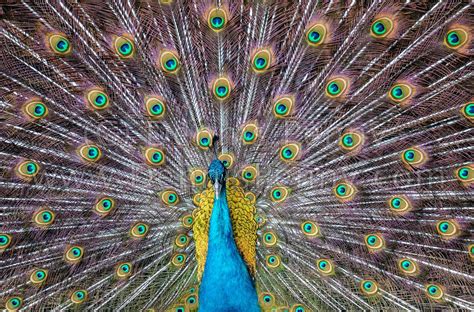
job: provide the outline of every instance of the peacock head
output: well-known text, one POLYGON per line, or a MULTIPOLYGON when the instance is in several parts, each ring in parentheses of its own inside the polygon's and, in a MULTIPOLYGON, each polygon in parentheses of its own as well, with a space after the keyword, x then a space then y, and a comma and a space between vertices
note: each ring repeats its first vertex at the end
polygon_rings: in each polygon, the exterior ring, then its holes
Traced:
POLYGON ((217 198, 218 198, 222 188, 225 184, 225 178, 226 170, 224 165, 220 160, 216 159, 214 159, 209 166, 208 170, 208 174, 209 178, 214 186, 216 199, 217 198))

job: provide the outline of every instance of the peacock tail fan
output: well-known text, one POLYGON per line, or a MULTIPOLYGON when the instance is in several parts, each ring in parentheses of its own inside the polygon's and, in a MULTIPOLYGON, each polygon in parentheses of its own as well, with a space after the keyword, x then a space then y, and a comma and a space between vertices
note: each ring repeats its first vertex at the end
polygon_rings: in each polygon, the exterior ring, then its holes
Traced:
MULTIPOLYGON (((197 311, 206 298, 199 298, 209 243, 209 225, 217 196, 215 178, 207 169, 217 157, 226 171, 224 186, 237 257, 245 267, 255 299, 263 311, 394 310, 474 310, 473 233, 474 141, 474 64, 473 54, 474 8, 469 1, 209 1, 178 0, 56 1, 3 1, 0 10, 0 138, 0 307, 13 311, 111 310, 116 311, 197 311)), ((224 297, 215 311, 233 310, 224 297)), ((240 288, 214 290, 238 297, 240 288)))

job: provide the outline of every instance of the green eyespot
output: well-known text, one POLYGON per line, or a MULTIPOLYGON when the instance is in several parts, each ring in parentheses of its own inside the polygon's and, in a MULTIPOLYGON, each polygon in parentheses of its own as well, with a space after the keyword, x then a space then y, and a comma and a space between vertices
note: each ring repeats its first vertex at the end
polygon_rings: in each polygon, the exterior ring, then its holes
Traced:
MULTIPOLYGON (((306 312, 306 309, 304 305, 300 304, 294 304, 291 308, 291 312, 306 312)), ((285 311, 283 312, 289 311, 284 308, 280 311, 285 311)))
POLYGON ((33 214, 33 223, 37 226, 42 227, 46 227, 50 225, 54 222, 55 218, 55 213, 51 210, 48 208, 41 208, 33 214))
POLYGON ((194 222, 194 219, 192 215, 191 214, 187 214, 189 215, 186 215, 181 218, 181 222, 183 226, 183 227, 187 228, 191 228, 194 222))
POLYGON ((263 240, 263 244, 267 247, 271 247, 276 245, 277 243, 277 237, 275 233, 271 231, 267 231, 269 232, 265 232, 262 236, 263 240))
POLYGON ((270 198, 273 202, 277 202, 278 203, 282 202, 286 199, 289 194, 289 189, 283 186, 275 186, 277 187, 273 187, 270 192, 270 198))
POLYGON ((325 92, 326 96, 332 99, 341 98, 348 92, 349 86, 349 81, 347 78, 341 77, 335 77, 337 78, 333 78, 328 81, 325 88, 325 92))
POLYGON ((225 27, 227 23, 228 19, 228 15, 225 9, 223 8, 219 8, 215 7, 217 8, 212 8, 209 12, 207 16, 208 25, 213 31, 218 32, 222 31, 225 27))
POLYGON ((10 245, 12 241, 12 236, 8 234, 4 233, 0 233, 0 252, 7 249, 10 245))
POLYGON ((465 185, 471 185, 474 181, 474 164, 467 164, 469 165, 462 166, 456 169, 454 173, 455 177, 462 183, 465 185))
POLYGON ((398 214, 402 215, 407 213, 412 209, 412 205, 408 198, 406 196, 402 195, 395 195, 390 198, 388 202, 389 207, 392 212, 398 214))
MULTIPOLYGON (((470 244, 469 246, 468 244, 467 250, 468 248, 468 253, 471 260, 472 261, 474 261, 474 244, 470 244)), ((0 244, 0 248, 1 250, 1 246, 0 244)), ((0 236, 1 238, 1 234, 0 236)), ((0 242, 1 244, 1 240, 0 242)))
POLYGON ((400 270, 403 274, 411 276, 415 276, 418 275, 419 271, 418 266, 416 262, 410 259, 406 258, 403 258, 398 261, 398 266, 400 270))
POLYGON ((327 259, 318 259, 316 262, 316 266, 319 273, 326 276, 332 275, 335 273, 335 269, 333 264, 331 260, 327 259))
POLYGON ((206 179, 206 174, 204 170, 200 169, 196 169, 190 172, 189 179, 190 181, 193 186, 200 186, 205 185, 206 179))
POLYGON ((155 167, 163 165, 165 162, 165 154, 163 150, 159 148, 153 147, 148 147, 144 149, 144 154, 145 162, 150 166, 155 167))
POLYGON ((228 153, 224 153, 220 155, 219 155, 218 159, 221 161, 226 169, 230 169, 233 167, 234 163, 234 157, 232 154, 228 153))
POLYGON ((254 182, 256 179, 258 175, 258 171, 256 167, 252 165, 249 165, 243 168, 241 175, 243 180, 247 182, 254 182))
POLYGON ((247 145, 255 143, 258 137, 259 132, 258 129, 257 125, 253 123, 248 123, 250 124, 245 125, 242 130, 241 136, 243 144, 247 145))
POLYGON ((35 286, 39 286, 43 284, 46 280, 48 275, 48 270, 44 269, 34 269, 30 275, 30 282, 35 286))
POLYGON ((309 27, 306 31, 305 36, 307 43, 311 46, 318 46, 324 43, 326 39, 327 35, 327 26, 321 22, 317 22, 309 27))
POLYGON ((459 234, 459 226, 455 220, 442 220, 437 222, 436 227, 438 234, 444 239, 451 239, 455 237, 459 234))
POLYGON ((9 297, 6 302, 5 306, 8 312, 18 311, 22 306, 23 302, 23 301, 22 297, 16 296, 12 296, 14 297, 9 297))
POLYGON ((348 181, 344 180, 341 180, 335 184, 333 188, 333 192, 337 199, 341 202, 347 202, 352 200, 355 196, 357 192, 357 190, 353 184, 348 181))
POLYGON ((94 212, 100 216, 100 217, 104 217, 110 214, 115 208, 115 200, 110 197, 101 197, 97 202, 94 207, 94 212))
POLYGON ((149 225, 143 222, 138 222, 134 224, 133 224, 129 232, 129 234, 132 238, 136 239, 140 239, 145 237, 148 234, 149 230, 149 225))
POLYGON ((48 109, 46 105, 40 100, 39 99, 35 99, 28 102, 23 105, 22 110, 25 115, 30 119, 33 120, 39 120, 47 116, 48 114, 48 109))
POLYGON ((374 234, 369 234, 364 236, 364 241, 367 247, 370 252, 376 252, 382 250, 385 246, 385 242, 383 238, 380 234, 372 233, 374 234))
POLYGON ((292 115, 294 108, 295 99, 293 95, 285 95, 277 97, 276 97, 273 102, 274 103, 273 108, 273 113, 275 117, 280 119, 285 118, 286 118, 292 115))
POLYGON ((450 49, 457 50, 465 46, 468 41, 470 37, 468 32, 464 27, 460 26, 449 29, 444 38, 444 45, 450 49))
POLYGON ((189 310, 193 310, 197 309, 198 305, 198 298, 196 294, 189 294, 185 299, 185 305, 189 310))
POLYGON ((306 221, 302 223, 301 224, 301 229, 304 235, 310 237, 316 237, 320 236, 320 229, 318 225, 314 222, 310 221, 306 221))
POLYGON ((281 263, 280 257, 277 255, 267 255, 266 258, 266 263, 267 267, 273 269, 279 267, 281 263))
POLYGON ((401 158, 402 162, 407 169, 418 168, 422 167, 426 162, 427 162, 428 158, 427 154, 420 148, 416 147, 412 147, 405 150, 401 153, 401 158))
POLYGON ((205 128, 196 133, 195 140, 195 141, 198 147, 203 150, 208 150, 213 144, 213 134, 209 129, 205 128))
POLYGON ((83 247, 75 245, 71 246, 70 246, 66 249, 64 257, 65 257, 65 261, 71 264, 75 264, 81 261, 83 257, 84 253, 84 251, 83 247))
POLYGON ((179 199, 178 195, 175 191, 171 190, 166 190, 161 193, 161 199, 164 204, 168 206, 175 206, 179 203, 179 199))
POLYGON ((232 85, 230 80, 226 77, 222 77, 215 79, 212 84, 212 91, 216 99, 222 101, 226 99, 230 96, 232 89, 232 85))
POLYGON ((32 160, 25 160, 18 164, 15 168, 15 173, 18 178, 29 181, 30 180, 34 178, 38 173, 41 168, 37 162, 32 160))
POLYGON ((165 115, 166 111, 166 106, 165 102, 162 98, 157 96, 152 96, 154 97, 149 97, 145 98, 145 105, 147 116, 151 118, 150 119, 154 120, 158 120, 162 119, 165 115))
POLYGON ((133 57, 135 53, 135 45, 133 41, 125 36, 118 36, 114 38, 113 44, 115 51, 121 58, 126 59, 133 58, 133 57))
POLYGON ((301 150, 301 146, 299 143, 293 142, 295 143, 289 143, 282 146, 279 151, 280 159, 285 162, 291 162, 299 159, 301 150))
POLYGON ((129 262, 122 262, 117 265, 115 270, 115 274, 118 279, 126 279, 131 276, 133 267, 131 263, 129 262))
POLYGON ((88 297, 88 293, 86 290, 80 289, 82 290, 77 290, 72 293, 70 299, 74 304, 80 304, 86 301, 88 297))
POLYGON ((159 61, 160 59, 160 66, 162 70, 166 73, 174 74, 178 72, 180 68, 181 64, 178 55, 175 51, 169 50, 162 50, 160 56, 159 61))
POLYGON ((185 264, 186 260, 186 255, 182 253, 176 253, 172 258, 171 263, 176 267, 181 267, 185 264))
POLYGON ((102 156, 102 152, 100 148, 97 145, 93 144, 82 144, 77 150, 78 155, 85 161, 90 163, 97 162, 102 156))
POLYGON ((259 73, 264 73, 269 69, 272 64, 273 60, 273 53, 271 49, 267 48, 261 48, 256 51, 251 59, 252 68, 254 72, 259 73))
POLYGON ((175 241, 175 245, 179 248, 183 248, 186 247, 189 243, 189 237, 185 234, 180 234, 176 237, 175 241))
POLYGON ((110 106, 110 102, 109 97, 103 90, 96 88, 92 88, 94 89, 89 89, 86 94, 87 104, 88 102, 89 107, 95 110, 103 110, 109 107, 110 106))
POLYGON ((269 292, 259 293, 259 302, 262 307, 264 307, 264 308, 273 306, 275 304, 275 300, 274 296, 270 293, 269 292))
POLYGON ((364 142, 364 135, 360 132, 355 130, 351 130, 343 133, 339 140, 339 145, 341 149, 345 152, 357 152, 362 146, 364 142))
POLYGON ((444 292, 440 285, 433 284, 427 284, 425 287, 425 291, 428 297, 436 301, 440 301, 442 300, 444 296, 444 292))
POLYGON ((56 54, 60 56, 65 56, 71 53, 72 49, 70 42, 64 35, 60 34, 52 34, 48 36, 47 35, 50 49, 56 54))
POLYGON ((360 283, 360 289, 363 294, 367 296, 371 296, 376 294, 378 291, 378 284, 373 280, 362 280, 360 283))
POLYGON ((392 32, 394 29, 394 22, 391 18, 387 17, 382 17, 377 19, 372 23, 370 31, 371 36, 375 38, 385 38, 389 36, 392 32))
POLYGON ((397 84, 393 85, 389 91, 388 96, 389 99, 396 104, 404 105, 408 104, 413 95, 415 90, 413 86, 407 83, 395 83, 397 84))
POLYGON ((472 123, 474 123, 474 101, 467 102, 469 103, 464 104, 461 110, 461 114, 469 121, 472 123))

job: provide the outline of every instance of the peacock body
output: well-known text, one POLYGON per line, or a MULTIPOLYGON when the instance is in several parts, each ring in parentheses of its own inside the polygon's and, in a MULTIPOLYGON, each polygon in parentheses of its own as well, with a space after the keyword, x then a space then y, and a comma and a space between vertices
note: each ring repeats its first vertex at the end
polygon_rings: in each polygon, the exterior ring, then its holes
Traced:
POLYGON ((473 4, 466 1, 194 1, 146 0, 126 1, 25 0, 1 2, 0 102, 1 106, 0 302, 7 311, 317 311, 474 310, 473 240, 474 130, 473 4))

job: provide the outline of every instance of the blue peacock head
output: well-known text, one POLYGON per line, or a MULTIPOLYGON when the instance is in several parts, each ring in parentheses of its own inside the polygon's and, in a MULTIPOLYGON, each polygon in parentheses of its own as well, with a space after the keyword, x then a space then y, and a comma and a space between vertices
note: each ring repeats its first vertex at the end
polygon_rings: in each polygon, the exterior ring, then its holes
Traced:
POLYGON ((220 160, 216 159, 214 159, 210 164, 208 170, 208 174, 209 178, 214 186, 216 199, 217 198, 218 198, 223 186, 225 185, 225 180, 226 170, 224 165, 220 160))

